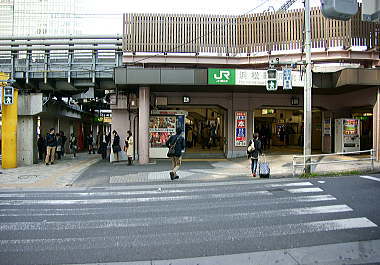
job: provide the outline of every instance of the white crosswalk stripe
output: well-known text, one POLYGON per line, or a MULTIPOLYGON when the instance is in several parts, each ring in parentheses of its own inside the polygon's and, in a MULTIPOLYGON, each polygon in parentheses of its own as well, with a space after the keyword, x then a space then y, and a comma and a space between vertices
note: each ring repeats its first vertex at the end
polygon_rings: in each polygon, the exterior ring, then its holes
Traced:
POLYGON ((58 251, 63 249, 67 251, 87 250, 96 251, 100 249, 128 249, 132 251, 142 248, 157 248, 164 246, 195 244, 208 244, 214 242, 232 242, 242 240, 254 240, 258 238, 303 236, 315 233, 336 232, 349 230, 378 228, 376 224, 364 216, 357 215, 353 209, 319 187, 307 181, 272 181, 266 182, 241 181, 205 183, 180 183, 173 185, 139 185, 126 187, 95 189, 81 189, 50 191, 18 191, 0 192, 0 252, 0 256, 15 253, 15 264, 17 264, 17 253, 36 253, 40 251, 58 251))

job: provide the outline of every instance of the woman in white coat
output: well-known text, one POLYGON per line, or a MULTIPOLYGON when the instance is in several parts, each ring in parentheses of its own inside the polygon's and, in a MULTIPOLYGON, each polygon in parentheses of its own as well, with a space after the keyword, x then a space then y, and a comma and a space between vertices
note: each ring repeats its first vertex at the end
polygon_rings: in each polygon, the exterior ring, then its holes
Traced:
POLYGON ((133 156, 134 152, 134 143, 132 133, 129 129, 127 132, 127 136, 125 140, 125 144, 126 152, 128 159, 128 164, 129 166, 132 165, 133 156))

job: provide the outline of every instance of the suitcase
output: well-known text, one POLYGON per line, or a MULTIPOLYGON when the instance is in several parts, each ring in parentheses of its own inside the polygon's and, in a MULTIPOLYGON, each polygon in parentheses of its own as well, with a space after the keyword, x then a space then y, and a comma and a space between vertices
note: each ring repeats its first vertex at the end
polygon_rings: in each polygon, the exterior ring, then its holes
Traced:
POLYGON ((270 167, 268 162, 267 161, 265 156, 264 155, 260 157, 258 168, 259 166, 259 174, 260 178, 270 178, 270 167))

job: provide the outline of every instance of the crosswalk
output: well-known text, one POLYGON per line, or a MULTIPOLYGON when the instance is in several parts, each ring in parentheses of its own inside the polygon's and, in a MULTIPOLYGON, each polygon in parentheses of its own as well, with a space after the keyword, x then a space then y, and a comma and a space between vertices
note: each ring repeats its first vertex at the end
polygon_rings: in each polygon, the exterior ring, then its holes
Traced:
POLYGON ((338 239, 343 241, 362 240, 363 231, 369 233, 378 229, 377 225, 366 217, 358 214, 348 205, 331 195, 326 193, 323 188, 308 181, 275 180, 259 182, 241 181, 194 183, 170 183, 163 185, 143 185, 89 189, 80 189, 45 191, 0 191, 0 264, 53 264, 134 261, 230 254, 250 251, 287 248, 297 246, 333 243, 338 239))

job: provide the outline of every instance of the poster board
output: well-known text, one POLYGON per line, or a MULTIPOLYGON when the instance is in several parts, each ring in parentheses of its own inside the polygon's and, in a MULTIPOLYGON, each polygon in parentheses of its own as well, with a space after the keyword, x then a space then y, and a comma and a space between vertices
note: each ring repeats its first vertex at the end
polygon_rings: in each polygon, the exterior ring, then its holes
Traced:
POLYGON ((177 128, 182 128, 183 134, 181 135, 185 135, 185 117, 187 113, 183 111, 167 110, 156 110, 150 115, 149 124, 149 158, 167 158, 168 149, 166 146, 166 142, 170 136, 175 134, 177 128))
POLYGON ((323 125, 323 135, 326 136, 331 136, 331 118, 326 118, 325 120, 324 118, 323 125))
POLYGON ((235 146, 239 147, 243 147, 247 146, 247 112, 235 112, 235 146))

